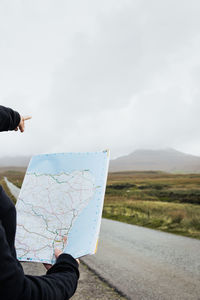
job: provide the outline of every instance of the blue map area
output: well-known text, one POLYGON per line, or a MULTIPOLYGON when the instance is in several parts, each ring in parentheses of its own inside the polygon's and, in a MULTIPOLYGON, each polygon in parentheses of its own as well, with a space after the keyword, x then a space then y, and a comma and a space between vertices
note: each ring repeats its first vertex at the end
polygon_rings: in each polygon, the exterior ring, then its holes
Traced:
POLYGON ((94 253, 96 248, 100 228, 104 197, 108 170, 109 154, 108 150, 100 152, 72 153, 45 154, 41 155, 33 156, 26 173, 30 173, 56 175, 62 173, 67 173, 71 174, 75 171, 81 171, 88 170, 93 176, 95 180, 95 192, 92 198, 86 207, 82 211, 76 219, 68 235, 67 245, 64 252, 70 254, 75 258, 94 253))

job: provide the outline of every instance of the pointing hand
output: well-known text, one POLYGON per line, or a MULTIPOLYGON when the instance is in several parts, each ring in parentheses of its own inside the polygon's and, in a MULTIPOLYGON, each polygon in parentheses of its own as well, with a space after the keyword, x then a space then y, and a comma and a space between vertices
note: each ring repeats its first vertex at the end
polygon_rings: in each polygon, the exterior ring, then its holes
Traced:
POLYGON ((33 117, 29 116, 24 116, 26 117, 21 116, 21 119, 19 124, 15 130, 16 131, 18 131, 18 129, 22 132, 24 132, 25 126, 25 121, 30 119, 33 117))

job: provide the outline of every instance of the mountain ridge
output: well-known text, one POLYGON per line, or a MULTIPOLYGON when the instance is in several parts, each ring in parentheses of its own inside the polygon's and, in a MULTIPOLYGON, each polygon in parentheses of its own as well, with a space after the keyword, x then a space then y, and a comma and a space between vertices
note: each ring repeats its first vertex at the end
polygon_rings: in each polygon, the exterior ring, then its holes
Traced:
MULTIPOLYGON (((110 161, 109 172, 135 171, 161 171, 173 173, 173 172, 194 173, 200 173, 200 156, 197 156, 182 152, 172 148, 168 148, 164 149, 159 149, 155 150, 149 149, 138 149, 130 153, 130 154, 119 157, 110 161)), ((9 167, 27 167, 30 160, 31 156, 22 156, 10 157, 9 156, 0 158, 0 168, 9 167)))
POLYGON ((120 157, 110 161, 109 172, 134 171, 154 171, 175 172, 196 173, 200 173, 200 157, 189 154, 184 153, 179 151, 172 148, 168 148, 164 149, 151 150, 147 149, 138 149, 125 156, 120 157))

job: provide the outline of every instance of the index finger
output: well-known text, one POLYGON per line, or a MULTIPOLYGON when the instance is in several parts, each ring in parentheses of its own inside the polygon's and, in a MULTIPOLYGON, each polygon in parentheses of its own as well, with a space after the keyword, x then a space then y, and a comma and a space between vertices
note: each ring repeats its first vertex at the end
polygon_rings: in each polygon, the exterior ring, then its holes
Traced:
POLYGON ((24 121, 27 120, 31 119, 33 117, 31 116, 25 116, 23 117, 24 121))

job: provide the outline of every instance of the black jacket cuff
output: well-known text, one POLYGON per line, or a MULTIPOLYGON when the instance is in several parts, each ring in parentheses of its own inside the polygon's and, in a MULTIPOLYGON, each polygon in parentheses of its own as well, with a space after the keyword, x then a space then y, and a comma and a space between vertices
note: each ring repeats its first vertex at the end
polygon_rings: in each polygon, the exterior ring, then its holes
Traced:
POLYGON ((0 105, 0 131, 4 131, 13 130, 18 127, 18 126, 20 122, 21 118, 19 113, 15 111, 10 108, 5 107, 0 105))
POLYGON ((56 272, 65 272, 66 270, 66 268, 70 268, 74 270, 76 272, 78 279, 79 277, 79 269, 78 271, 79 266, 78 262, 69 254, 64 253, 60 255, 56 261, 56 262, 47 272, 47 274, 50 274, 56 272))
POLYGON ((20 122, 21 118, 20 114, 16 111, 12 110, 10 116, 11 116, 10 121, 9 129, 7 130, 14 130, 17 126, 18 128, 18 126, 20 122))

